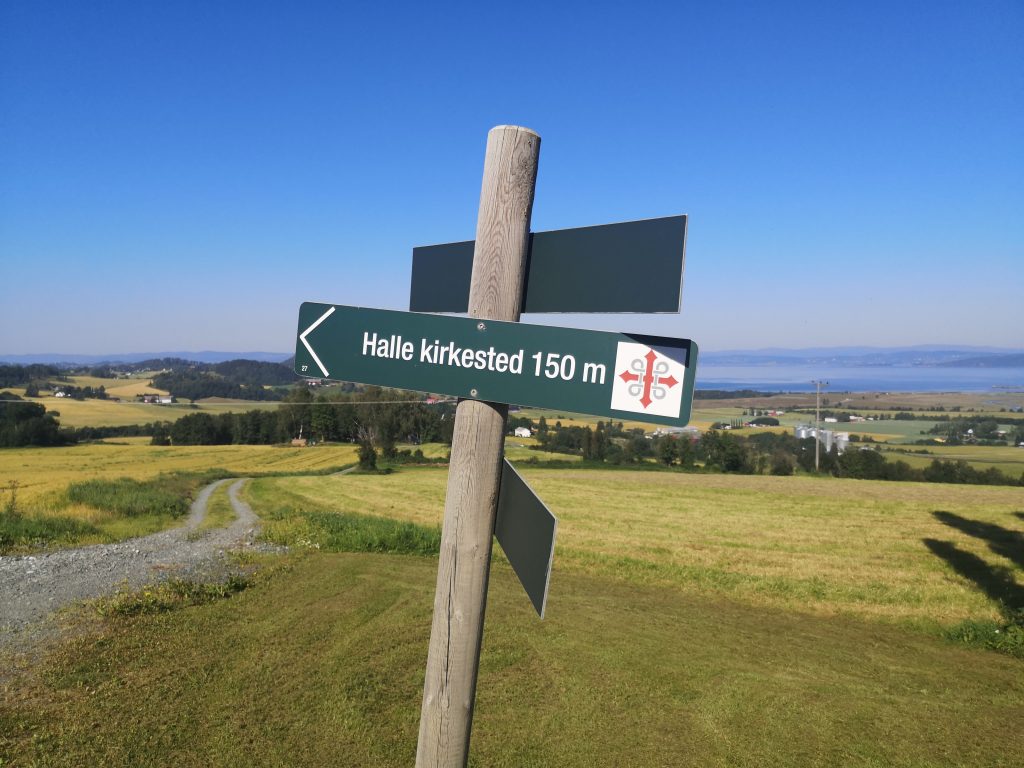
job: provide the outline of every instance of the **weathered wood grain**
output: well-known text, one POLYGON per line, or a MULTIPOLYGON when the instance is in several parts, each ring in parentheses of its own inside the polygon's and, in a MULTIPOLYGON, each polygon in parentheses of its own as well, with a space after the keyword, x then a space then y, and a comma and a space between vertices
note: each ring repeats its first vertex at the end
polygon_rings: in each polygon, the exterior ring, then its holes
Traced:
MULTIPOLYGON (((464 766, 467 760, 487 591, 491 548, 500 479, 507 405, 466 400, 457 405, 432 625, 424 688, 416 766, 464 766)), ((540 142, 539 135, 525 128, 499 125, 488 134, 469 302, 470 315, 483 320, 519 321, 540 142)))

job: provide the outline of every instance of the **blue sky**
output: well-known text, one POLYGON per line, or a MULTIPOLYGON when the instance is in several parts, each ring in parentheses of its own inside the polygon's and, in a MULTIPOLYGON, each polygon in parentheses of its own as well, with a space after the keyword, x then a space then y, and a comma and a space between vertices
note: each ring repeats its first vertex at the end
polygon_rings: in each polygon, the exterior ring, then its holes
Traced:
POLYGON ((965 344, 1024 347, 1024 6, 1019 2, 548 4, 509 6, 440 3, 5 2, 0 14, 0 353, 107 353, 173 350, 288 350, 294 348, 298 305, 305 300, 406 309, 412 246, 473 238, 486 132, 498 123, 527 125, 543 137, 533 229, 544 230, 674 214, 691 214, 682 315, 523 317, 527 321, 692 337, 706 350, 843 345, 965 344))

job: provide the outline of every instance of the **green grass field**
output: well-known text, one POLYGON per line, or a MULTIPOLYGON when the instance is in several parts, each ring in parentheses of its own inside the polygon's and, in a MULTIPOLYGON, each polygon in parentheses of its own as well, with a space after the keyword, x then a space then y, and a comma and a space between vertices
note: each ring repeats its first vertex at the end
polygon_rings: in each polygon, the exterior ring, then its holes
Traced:
POLYGON ((983 470, 994 467, 1015 479, 1024 473, 1024 448, 1005 446, 1006 447, 969 445, 965 446, 940 446, 903 447, 902 451, 890 451, 883 454, 890 460, 902 459, 914 466, 925 466, 935 459, 949 461, 964 460, 976 468, 983 470), (928 451, 926 454, 914 453, 920 450, 928 451))
MULTIPOLYGON (((1024 762, 1024 659, 949 642, 942 631, 966 619, 981 623, 998 617, 996 576, 1009 597, 1024 580, 1024 564, 1012 548, 1024 535, 1020 490, 782 478, 526 468, 525 477, 561 518, 547 620, 538 621, 506 561, 496 556, 489 595, 471 754, 473 766, 663 765, 668 766, 1012 766, 1024 762)), ((405 520, 429 532, 440 518, 446 474, 441 468, 414 468, 389 474, 257 479, 248 486, 247 497, 268 520, 271 537, 300 523, 324 546, 270 559, 249 588, 227 599, 150 614, 94 618, 0 691, 0 751, 16 764, 52 765, 297 766, 403 766, 413 761, 437 560, 433 557, 327 551, 366 544, 359 536, 338 538, 322 517, 405 520)))
MULTIPOLYGON (((497 563, 491 582, 471 749, 472 766, 921 766, 1012 766, 1024 761, 1022 662, 1002 655, 967 650, 877 623, 746 606, 720 598, 574 573, 558 574, 545 622, 533 616, 509 567, 497 563)), ((436 565, 432 557, 317 553, 300 559, 229 599, 165 613, 103 620, 93 631, 66 643, 0 693, 0 750, 12 764, 51 766, 408 766, 413 763, 436 565)))
MULTIPOLYGON (((1024 607, 1024 491, 1018 488, 611 470, 552 469, 521 463, 531 458, 569 459, 528 450, 529 441, 509 438, 509 456, 560 521, 547 618, 539 622, 498 547, 493 567, 471 750, 472 766, 1015 766, 1024 764, 1024 637, 1013 630, 1012 611, 1024 607)), ((137 439, 65 448, 0 450, 0 490, 17 479, 21 503, 38 514, 72 482, 216 469, 257 477, 242 492, 260 515, 268 538, 293 546, 290 555, 257 556, 260 569, 244 591, 135 613, 80 609, 63 616, 71 633, 37 657, 0 654, 0 766, 401 766, 413 764, 437 560, 419 553, 435 550, 447 478, 446 467, 402 467, 390 474, 271 476, 267 473, 312 472, 355 462, 355 446, 279 447, 264 446, 152 447, 137 439)), ((957 448, 975 464, 989 458, 1009 472, 1019 449, 957 448)), ((213 525, 229 524, 232 517, 224 486, 212 499, 213 525)), ((84 524, 115 524, 94 508, 62 507, 84 524)), ((426 457, 444 456, 447 446, 424 445, 426 457)))

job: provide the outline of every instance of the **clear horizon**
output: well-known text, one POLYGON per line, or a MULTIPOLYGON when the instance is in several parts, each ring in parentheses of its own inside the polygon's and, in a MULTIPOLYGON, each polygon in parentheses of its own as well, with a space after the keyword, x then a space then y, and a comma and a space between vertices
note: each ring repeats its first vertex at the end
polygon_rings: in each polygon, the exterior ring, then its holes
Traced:
POLYGON ((121 350, 292 350, 301 301, 407 309, 412 247, 473 238, 486 132, 508 122, 533 128, 543 137, 532 229, 538 231, 686 213, 690 215, 681 315, 525 315, 524 322, 687 337, 708 351, 857 346, 1023 347, 1024 283, 1024 5, 1009 2, 869 4, 846 8, 799 2, 751 8, 662 4, 633 8, 576 4, 537 7, 528 28, 513 25, 497 10, 401 5, 358 9, 317 2, 290 9, 239 3, 153 5, 10 2, 0 8, 0 245, 0 354, 130 354, 121 350))
MULTIPOLYGON (((849 346, 788 348, 769 347, 754 349, 700 349, 701 358, 705 360, 708 355, 721 356, 728 355, 762 357, 782 356, 788 354, 847 356, 853 358, 869 354, 959 353, 985 355, 1024 354, 1024 347, 1000 347, 965 345, 942 345, 868 346, 849 346)), ((295 350, 256 350, 195 349, 191 350, 136 350, 120 352, 79 352, 75 353, 53 352, 9 353, 0 351, 0 362, 29 357, 44 358, 38 362, 73 363, 77 360, 86 360, 90 362, 132 362, 126 358, 150 358, 154 359, 187 356, 235 356, 230 359, 244 359, 248 356, 282 356, 286 358, 294 355, 295 350)))

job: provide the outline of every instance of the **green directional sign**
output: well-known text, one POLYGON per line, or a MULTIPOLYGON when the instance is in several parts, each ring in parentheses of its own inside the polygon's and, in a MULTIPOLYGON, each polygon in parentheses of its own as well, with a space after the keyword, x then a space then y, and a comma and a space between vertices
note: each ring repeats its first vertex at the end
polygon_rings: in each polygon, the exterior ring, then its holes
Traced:
POLYGON ((506 458, 503 463, 494 534, 539 616, 544 619, 557 529, 557 519, 518 473, 506 458))
POLYGON ((685 339, 584 330, 304 302, 300 309, 294 372, 305 377, 328 378, 477 399, 678 426, 686 425, 690 417, 696 368, 697 344, 685 339))
MULTIPOLYGON (((675 216, 535 233, 531 234, 521 311, 529 313, 676 313, 680 311, 687 215, 675 216)), ((475 241, 414 247, 409 310, 425 312, 467 312, 475 241)))

